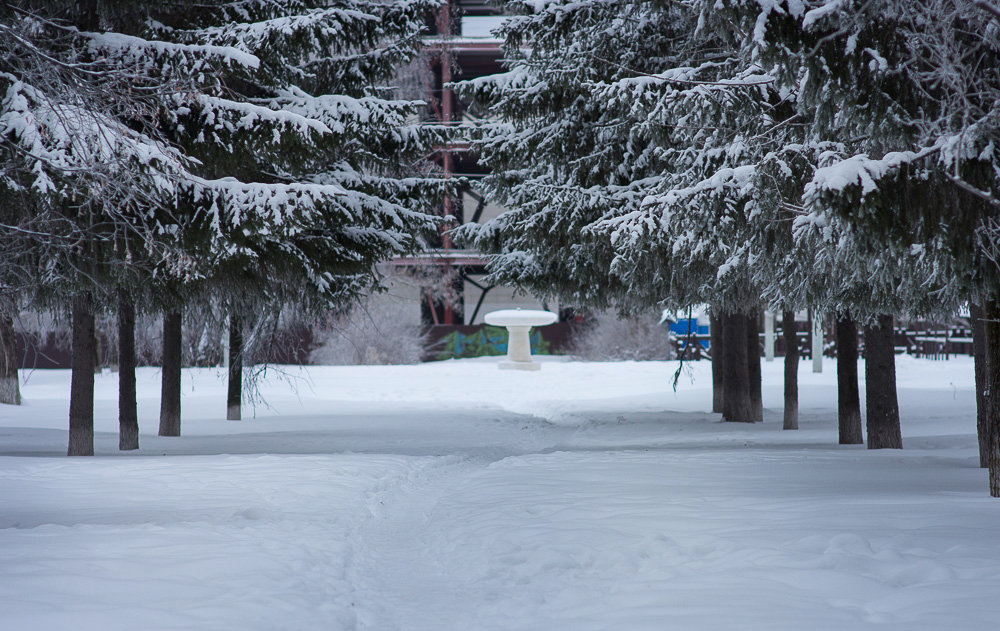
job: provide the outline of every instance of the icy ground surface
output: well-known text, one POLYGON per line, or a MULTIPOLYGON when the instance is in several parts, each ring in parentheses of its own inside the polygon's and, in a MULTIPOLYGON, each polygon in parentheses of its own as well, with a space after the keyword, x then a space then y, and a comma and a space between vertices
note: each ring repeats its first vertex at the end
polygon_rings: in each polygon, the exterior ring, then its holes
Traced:
POLYGON ((23 407, 0 406, 0 628, 43 630, 508 630, 719 630, 991 629, 1000 621, 1000 500, 990 500, 976 450, 972 362, 968 358, 934 362, 901 357, 897 365, 905 450, 877 451, 837 444, 834 364, 817 375, 801 363, 801 430, 781 431, 781 362, 764 363, 766 420, 761 425, 724 424, 711 412, 709 365, 695 365, 673 394, 668 383, 676 364, 546 362, 539 374, 497 370, 494 361, 468 360, 402 367, 318 367, 272 372, 262 388, 270 407, 248 410, 243 422, 226 422, 222 370, 185 370, 182 438, 158 438, 158 370, 142 369, 139 378, 141 452, 117 453, 116 374, 98 376, 96 458, 65 458, 69 376, 65 370, 26 373, 23 407))

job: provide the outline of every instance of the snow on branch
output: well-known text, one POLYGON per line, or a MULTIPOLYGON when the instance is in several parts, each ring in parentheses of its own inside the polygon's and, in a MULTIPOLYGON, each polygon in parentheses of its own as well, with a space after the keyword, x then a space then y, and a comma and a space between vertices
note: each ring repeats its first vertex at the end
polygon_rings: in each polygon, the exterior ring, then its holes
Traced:
POLYGON ((220 26, 191 31, 186 34, 196 39, 238 47, 244 50, 256 50, 269 43, 275 37, 291 37, 303 32, 321 29, 326 30, 326 35, 334 37, 343 33, 345 25, 352 22, 378 22, 379 16, 355 10, 337 8, 313 9, 297 15, 285 15, 253 23, 231 23, 220 26))
POLYGON ((317 96, 313 96, 294 86, 286 90, 282 90, 268 102, 274 107, 316 121, 320 121, 336 133, 344 133, 346 120, 363 125, 384 125, 399 126, 405 123, 407 115, 423 102, 413 101, 391 101, 374 97, 355 98, 347 95, 332 94, 317 96))
MULTIPOLYGON (((208 119, 208 124, 215 124, 219 112, 241 115, 235 125, 235 129, 255 129, 258 122, 266 122, 292 128, 304 134, 311 132, 322 134, 332 133, 331 129, 322 122, 311 117, 284 109, 275 109, 242 101, 236 101, 202 94, 198 94, 189 102, 196 105, 202 109, 202 115, 208 119)), ((175 101, 184 102, 184 95, 177 95, 175 101)))
POLYGON ((114 118, 76 99, 44 93, 6 73, 0 73, 0 82, 10 82, 0 105, 0 137, 21 151, 27 160, 34 177, 33 187, 40 192, 53 192, 56 186, 52 178, 100 169, 131 171, 140 166, 175 173, 182 171, 186 160, 179 151, 130 128, 114 118))
POLYGON ((730 78, 722 78, 714 80, 698 79, 706 71, 715 70, 726 65, 719 62, 707 62, 697 66, 675 67, 659 73, 651 74, 632 69, 617 62, 590 55, 598 60, 626 71, 636 76, 623 79, 617 83, 625 88, 633 85, 643 87, 651 85, 676 83, 685 85, 700 86, 747 87, 771 84, 775 82, 774 77, 761 72, 747 72, 738 77, 730 78))
POLYGON ((828 17, 833 15, 847 5, 852 0, 829 0, 828 2, 814 9, 808 11, 803 15, 802 27, 807 30, 813 25, 828 17))
POLYGON ((341 221, 366 226, 387 226, 403 228, 414 223, 427 223, 432 220, 430 216, 406 209, 389 201, 335 184, 295 183, 291 184, 275 183, 244 182, 230 177, 211 180, 190 176, 180 187, 187 190, 193 202, 208 205, 212 214, 211 223, 217 232, 223 223, 236 226, 258 218, 264 219, 269 226, 295 232, 306 227, 314 227, 315 222, 332 220, 330 212, 337 211, 341 221), (222 215, 222 209, 226 209, 226 216, 222 215))
POLYGON ((254 55, 232 46, 224 46, 205 44, 187 44, 145 39, 120 33, 108 32, 103 33, 81 32, 80 35, 88 39, 90 50, 94 53, 103 53, 134 61, 138 61, 146 57, 148 52, 171 57, 188 57, 198 59, 209 57, 217 58, 230 65, 237 65, 250 69, 257 69, 260 65, 260 59, 254 55))
POLYGON ((814 199, 826 192, 841 193, 852 186, 860 186, 862 198, 878 190, 880 181, 903 166, 917 162, 940 151, 940 146, 933 146, 919 151, 893 152, 888 153, 880 159, 873 159, 864 154, 860 154, 817 169, 805 189, 805 198, 814 199))
POLYGON ((663 206, 670 206, 680 203, 685 203, 695 196, 705 194, 716 195, 734 192, 739 196, 744 196, 749 194, 757 169, 756 165, 746 165, 734 168, 723 168, 716 172, 710 177, 687 187, 672 189, 663 194, 646 196, 641 203, 642 207, 663 206))

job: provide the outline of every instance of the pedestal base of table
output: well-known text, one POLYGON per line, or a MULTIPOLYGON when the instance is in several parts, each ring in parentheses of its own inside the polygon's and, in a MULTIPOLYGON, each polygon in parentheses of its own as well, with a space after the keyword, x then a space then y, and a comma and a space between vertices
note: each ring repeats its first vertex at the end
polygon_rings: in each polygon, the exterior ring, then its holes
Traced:
POLYGON ((504 326, 508 331, 508 343, 506 360, 498 364, 499 369, 535 371, 540 370, 540 365, 532 361, 529 332, 533 326, 544 326, 557 321, 557 314, 546 311, 524 310, 501 310, 486 314, 484 319, 487 324, 494 326, 504 326))
POLYGON ((503 361, 498 364, 499 369, 504 370, 537 371, 541 369, 541 364, 536 362, 525 362, 503 361))

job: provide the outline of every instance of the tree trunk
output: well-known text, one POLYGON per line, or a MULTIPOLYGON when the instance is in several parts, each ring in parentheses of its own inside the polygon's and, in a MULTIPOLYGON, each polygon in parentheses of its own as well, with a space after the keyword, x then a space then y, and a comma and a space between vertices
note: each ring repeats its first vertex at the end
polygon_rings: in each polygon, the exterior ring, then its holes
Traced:
POLYGON ((794 311, 785 311, 783 315, 782 332, 785 344, 784 375, 784 417, 783 430, 798 430, 798 384, 797 373, 800 355, 799 350, 799 342, 797 334, 794 311))
POLYGON ((740 312, 723 315, 723 351, 725 355, 723 370, 724 382, 723 420, 731 422, 754 422, 754 413, 751 401, 747 357, 746 316, 740 312))
POLYGON ((713 401, 712 413, 723 413, 724 401, 723 389, 724 385, 723 368, 725 358, 723 344, 723 318, 718 315, 711 315, 710 320, 710 336, 712 367, 713 401))
POLYGON ((838 419, 840 444, 863 444, 863 439, 858 376, 858 347, 857 340, 858 330, 855 321, 847 314, 839 314, 836 323, 837 376, 838 390, 838 419))
POLYGON ((104 351, 101 337, 96 329, 96 323, 95 326, 93 346, 94 350, 92 368, 93 372, 97 375, 101 374, 103 370, 104 358, 104 351))
POLYGON ((95 382, 94 367, 94 317, 91 299, 88 294, 74 296, 72 303, 72 336, 71 385, 69 419, 69 435, 68 456, 94 456, 94 386, 95 382))
POLYGON ((162 381, 159 436, 180 436, 181 424, 181 384, 182 342, 182 319, 180 311, 164 314, 163 325, 162 381))
POLYGON ((981 306, 972 304, 970 310, 973 338, 973 346, 977 417, 977 431, 979 447, 980 467, 988 468, 989 441, 987 405, 985 395, 987 370, 986 365, 986 354, 985 325, 983 321, 983 310, 981 306))
POLYGON ((137 414, 136 379, 135 322, 135 304, 122 296, 118 304, 118 315, 119 411, 119 450, 134 450, 139 448, 139 432, 137 414))
POLYGON ((987 427, 988 441, 988 461, 990 496, 1000 498, 1000 301, 994 298, 984 300, 983 309, 985 334, 984 338, 985 344, 986 365, 984 398, 985 398, 988 423, 987 427))
POLYGON ((19 363, 16 350, 16 341, 12 318, 0 312, 0 404, 7 404, 20 405, 21 401, 19 389, 18 367, 19 363))
POLYGON ((754 422, 763 422, 763 417, 761 364, 761 348, 759 334, 759 312, 755 310, 746 315, 746 334, 748 379, 751 409, 754 422))
POLYGON ((892 448, 902 448, 902 442, 896 389, 893 330, 893 316, 884 314, 878 317, 878 324, 865 327, 864 336, 866 352, 865 359, 866 391, 866 419, 869 449, 892 448))
POLYGON ((241 420, 241 402, 242 388, 243 352, 242 319, 231 315, 229 331, 229 354, 227 408, 227 420, 241 420))

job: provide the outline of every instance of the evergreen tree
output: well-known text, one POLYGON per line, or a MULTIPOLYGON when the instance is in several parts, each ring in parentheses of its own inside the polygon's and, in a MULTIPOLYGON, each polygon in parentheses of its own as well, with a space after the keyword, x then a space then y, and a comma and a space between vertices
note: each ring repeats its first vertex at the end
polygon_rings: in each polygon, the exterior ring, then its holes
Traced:
MULTIPOLYGON (((186 15, 184 28, 158 29, 176 40, 234 46, 260 59, 260 67, 248 78, 236 72, 220 79, 227 100, 240 102, 259 119, 246 126, 246 112, 236 111, 228 124, 215 101, 203 101, 197 108, 183 108, 169 124, 188 152, 213 166, 205 174, 224 184, 206 197, 199 191, 187 204, 238 208, 246 202, 233 200, 228 178, 266 183, 235 193, 261 199, 269 210, 260 218, 243 215, 235 223, 204 221, 189 233, 197 235, 204 281, 200 286, 225 305, 231 322, 251 324, 291 303, 314 313, 357 297, 379 283, 374 265, 388 257, 415 247, 414 235, 431 223, 413 209, 429 209, 445 190, 440 179, 418 177, 433 146, 444 141, 441 132, 413 123, 418 103, 395 100, 384 86, 400 64, 408 62, 419 49, 424 16, 438 3, 424 0, 400 2, 263 2, 228 4, 186 15), (296 133, 287 133, 289 120, 301 125, 296 133)), ((245 355, 242 335, 231 336, 231 381, 227 417, 239 418, 241 373, 235 369, 245 355)))
POLYGON ((662 175, 665 167, 654 128, 624 107, 613 106, 599 96, 602 84, 641 72, 655 72, 689 22, 673 24, 670 19, 650 19, 650 10, 678 13, 668 3, 622 2, 507 2, 504 9, 519 14, 505 22, 501 30, 509 72, 457 84, 458 92, 493 113, 501 122, 486 127, 475 148, 493 172, 484 185, 510 211, 481 227, 463 231, 481 249, 492 254, 490 270, 496 278, 545 295, 557 295, 570 302, 604 307, 614 304, 623 309, 654 304, 664 298, 664 288, 673 284, 667 275, 646 286, 629 286, 610 273, 615 254, 606 235, 592 229, 599 220, 637 205, 662 175))
MULTIPOLYGON (((992 319, 1000 292, 996 262, 998 226, 995 220, 1000 179, 995 148, 1000 130, 1000 12, 994 3, 970 0, 759 2, 755 0, 732 0, 722 3, 756 23, 761 56, 782 69, 781 81, 800 90, 799 108, 812 114, 814 136, 845 138, 842 151, 827 156, 805 189, 803 222, 824 229, 837 221, 843 239, 826 247, 831 259, 840 259, 849 279, 876 278, 874 302, 891 305, 902 301, 928 309, 952 307, 965 299, 983 300, 986 321, 992 319), (884 297, 878 287, 891 288, 884 297)), ((987 396, 990 453, 991 495, 1000 496, 1000 403, 987 396)), ((987 325, 987 392, 1000 373, 990 368, 989 347, 996 343, 987 325)), ((878 328, 885 329, 886 320, 881 317, 878 328)))
POLYGON ((93 453, 93 316, 117 287, 139 287, 157 265, 174 266, 185 258, 172 241, 180 225, 169 207, 177 182, 193 163, 156 130, 161 101, 175 91, 195 90, 195 76, 216 63, 225 64, 239 57, 238 51, 221 48, 153 45, 98 31, 111 15, 124 24, 140 24, 134 4, 89 2, 5 2, 0 8, 0 87, 5 95, 0 104, 0 195, 2 199, 4 260, 0 267, 0 287, 15 304, 58 307, 72 304, 74 370, 70 409, 70 455, 93 453), (171 72, 155 73, 153 68, 169 68, 171 72))
MULTIPOLYGON (((657 303, 676 308, 707 301, 718 314, 753 315, 760 307, 762 290, 754 271, 764 250, 791 246, 791 230, 774 190, 789 180, 786 159, 758 140, 788 128, 795 108, 786 96, 771 88, 776 81, 740 52, 731 35, 706 23, 707 3, 695 1, 509 3, 504 6, 521 13, 502 27, 510 73, 460 84, 460 91, 487 107, 503 121, 487 129, 477 147, 495 174, 486 183, 510 211, 478 229, 467 229, 479 247, 493 254, 490 268, 496 278, 577 302, 618 305, 622 309, 657 303), (758 168, 745 166, 752 159, 764 163, 758 168)), ((728 420, 752 420, 759 417, 749 399, 730 402, 728 420)), ((747 364, 747 334, 742 335, 742 353, 724 343, 725 351, 747 364)), ((724 389, 728 397, 750 397, 750 390, 739 385, 724 389)))
MULTIPOLYGON (((415 174, 415 164, 442 135, 409 122, 419 103, 393 100, 378 83, 416 51, 423 15, 437 3, 419 0, 394 3, 248 0, 212 3, 161 0, 138 3, 95 0, 43 2, 4 2, 0 87, 7 93, 0 107, 0 194, 4 199, 5 242, 17 256, 6 259, 0 276, 5 291, 27 288, 57 304, 71 295, 76 309, 91 309, 111 302, 121 288, 172 308, 193 295, 209 295, 247 313, 294 300, 314 311, 345 302, 378 282, 377 262, 419 246, 419 234, 433 223, 425 212, 444 187, 436 179, 415 174)), ((179 431, 179 418, 169 420, 171 434, 179 431)), ((87 312, 73 319, 85 326, 87 312)))

